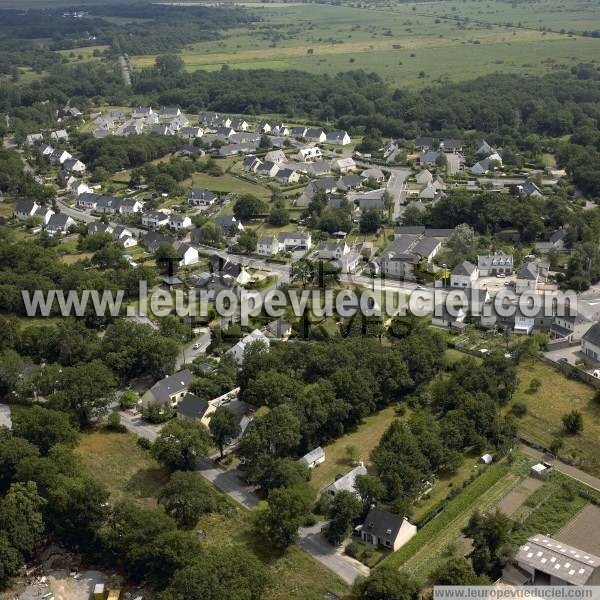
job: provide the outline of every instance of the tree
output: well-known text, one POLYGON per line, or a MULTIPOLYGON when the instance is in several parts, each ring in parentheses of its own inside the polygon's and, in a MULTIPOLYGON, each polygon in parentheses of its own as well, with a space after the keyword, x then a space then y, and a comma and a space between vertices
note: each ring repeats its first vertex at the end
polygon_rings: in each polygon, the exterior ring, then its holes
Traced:
POLYGON ((30 481, 26 483, 13 483, 6 494, 0 501, 0 530, 6 533, 9 543, 23 555, 29 557, 40 542, 44 533, 44 524, 41 511, 46 501, 39 494, 35 483, 30 481))
POLYGON ((175 519, 180 526, 186 528, 192 528, 203 514, 214 511, 216 507, 216 500, 211 488, 205 482, 200 474, 196 472, 176 472, 171 475, 170 481, 162 488, 159 494, 159 503, 164 506, 166 512, 175 519))
POLYGON ((256 231, 248 229, 248 230, 243 231, 239 234, 237 244, 239 248, 242 252, 251 253, 255 251, 257 246, 258 237, 256 231))
POLYGON ((18 436, 27 440, 38 447, 42 455, 47 455, 51 447, 57 444, 61 444, 72 447, 77 441, 78 433, 71 423, 66 413, 45 408, 35 405, 29 408, 22 408, 14 411, 12 416, 13 432, 18 436))
POLYGON ((373 233, 377 232, 381 225, 381 217, 380 212, 376 209, 372 208, 365 211, 362 213, 360 221, 360 232, 364 234, 373 233))
POLYGON ((570 434, 575 435, 583 431, 583 416, 578 410, 574 410, 562 416, 563 425, 566 431, 570 434))
POLYGON ((208 221, 200 227, 201 235, 201 239, 203 244, 209 245, 217 247, 222 247, 225 240, 223 232, 221 228, 217 224, 212 221, 208 221))
POLYGON ((96 419, 106 414, 113 399, 113 390, 116 383, 113 373, 100 359, 63 369, 59 374, 56 384, 57 391, 49 396, 49 407, 69 411, 76 416, 81 427, 88 426, 96 419))
POLYGON ((235 438, 240 434, 241 430, 238 421, 232 412, 223 407, 217 409, 211 417, 209 424, 209 430, 215 443, 219 449, 222 459, 224 455, 224 446, 227 441, 235 438))
POLYGON ((475 250, 476 235, 472 227, 464 223, 457 226, 449 237, 447 242, 447 246, 455 257, 468 256, 475 250))
POLYGON ((275 547, 285 548, 296 542, 298 529, 302 525, 310 511, 310 504, 306 496, 294 488, 278 488, 270 491, 268 498, 268 507, 258 516, 258 527, 275 547))
POLYGON ((212 545, 204 547, 202 552, 194 564, 179 571, 174 576, 170 585, 163 595, 164 600, 258 600, 262 598, 268 582, 266 570, 262 563, 249 551, 239 545, 230 545, 222 546, 212 545))
POLYGON ((196 468, 198 459, 206 455, 210 446, 210 434, 205 426, 193 420, 178 420, 171 421, 164 426, 152 448, 152 453, 157 460, 172 470, 192 470, 196 468))
POLYGON ((409 574, 400 572, 396 569, 386 567, 382 567, 372 571, 371 575, 365 580, 360 582, 356 585, 359 597, 363 600, 417 600, 419 597, 419 585, 409 574))
POLYGON ((38 448, 24 439, 14 436, 12 432, 5 428, 0 428, 0 493, 7 489, 14 479, 19 465, 22 461, 33 458, 36 458, 39 454, 38 448))
POLYGON ((0 534, 0 588, 6 587, 11 577, 17 574, 17 573, 23 564, 23 558, 17 550, 11 545, 5 532, 1 531, 0 534))
POLYGON ((382 500, 386 496, 386 491, 385 487, 377 477, 370 475, 359 475, 356 479, 355 487, 361 498, 365 507, 367 507, 382 500))
POLYGON ((183 72, 184 64, 181 58, 175 54, 165 54, 163 55, 158 55, 155 60, 155 66, 163 77, 171 78, 183 72))
POLYGON ((266 204, 260 199, 250 194, 243 194, 235 203, 233 209, 234 216, 239 220, 245 221, 253 219, 266 212, 266 204))
POLYGON ((345 454, 349 462, 352 464, 356 463, 360 456, 360 451, 357 446, 352 444, 348 444, 345 448, 345 454))
POLYGON ((490 582, 486 576, 477 576, 470 562, 462 556, 453 556, 437 567, 429 576, 430 581, 435 585, 455 586, 462 585, 488 585, 490 582))
POLYGON ((498 578, 503 568, 512 555, 512 548, 509 543, 509 536, 512 528, 510 519, 501 511, 496 511, 483 515, 477 511, 472 515, 466 527, 462 530, 463 534, 473 540, 473 550, 470 555, 474 570, 477 575, 488 575, 494 580, 498 578))
POLYGON ((275 227, 282 227, 288 224, 290 219, 289 213, 285 207, 281 206, 273 206, 270 212, 268 219, 269 224, 275 227))
POLYGON ((357 496, 352 492, 343 490, 338 492, 335 496, 330 509, 330 521, 327 527, 326 534, 327 539, 332 545, 337 546, 350 534, 352 526, 352 522, 359 516, 362 510, 362 504, 357 496))
POLYGON ((166 243, 161 243, 155 253, 155 258, 156 264, 160 266, 161 271, 164 273, 172 273, 177 271, 179 264, 180 257, 174 247, 166 243))

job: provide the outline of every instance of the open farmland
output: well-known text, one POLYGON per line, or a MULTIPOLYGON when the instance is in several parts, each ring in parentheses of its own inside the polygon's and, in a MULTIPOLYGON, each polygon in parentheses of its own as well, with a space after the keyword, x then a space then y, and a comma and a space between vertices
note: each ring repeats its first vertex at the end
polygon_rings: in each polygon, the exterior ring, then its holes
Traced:
MULTIPOLYGON (((459 81, 494 72, 538 74, 597 59, 600 49, 600 39, 575 35, 571 37, 566 33, 600 28, 600 9, 590 3, 580 3, 574 17, 557 0, 549 0, 531 5, 522 5, 514 9, 508 3, 496 2, 489 4, 448 2, 393 5, 389 8, 356 8, 348 6, 310 5, 277 5, 247 4, 261 20, 247 28, 227 31, 220 40, 190 45, 181 55, 188 70, 218 70, 224 64, 237 69, 298 69, 311 72, 333 74, 358 68, 376 72, 390 84, 414 87, 444 80, 459 81)), ((133 64, 139 68, 153 63, 154 56, 133 57, 133 64)))

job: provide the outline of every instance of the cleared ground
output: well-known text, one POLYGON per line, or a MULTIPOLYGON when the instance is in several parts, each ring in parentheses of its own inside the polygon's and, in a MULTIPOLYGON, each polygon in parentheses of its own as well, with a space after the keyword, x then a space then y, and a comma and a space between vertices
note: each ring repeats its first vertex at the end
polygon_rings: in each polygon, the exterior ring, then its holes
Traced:
POLYGON ((590 504, 582 510, 556 535, 556 539, 596 555, 600 555, 600 507, 590 504))
POLYGON ((543 480, 527 477, 512 490, 498 503, 497 508, 502 512, 509 516, 513 515, 531 495, 543 485, 543 480))

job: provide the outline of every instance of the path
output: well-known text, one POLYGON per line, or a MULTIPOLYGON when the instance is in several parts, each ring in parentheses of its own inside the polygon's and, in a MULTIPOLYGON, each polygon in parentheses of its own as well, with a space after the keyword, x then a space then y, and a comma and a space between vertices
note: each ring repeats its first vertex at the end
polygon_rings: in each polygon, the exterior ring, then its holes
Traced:
POLYGON ((565 475, 590 487, 597 491, 600 491, 600 479, 589 474, 573 466, 567 464, 549 454, 531 447, 523 443, 520 447, 520 450, 529 456, 537 460, 544 461, 552 464, 553 468, 565 475))

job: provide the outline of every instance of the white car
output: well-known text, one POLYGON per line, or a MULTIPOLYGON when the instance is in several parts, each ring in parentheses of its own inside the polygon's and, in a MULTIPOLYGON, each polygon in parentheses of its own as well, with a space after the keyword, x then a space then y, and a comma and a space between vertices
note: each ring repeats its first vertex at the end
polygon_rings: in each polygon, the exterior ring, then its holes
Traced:
POLYGON ((199 343, 195 343, 193 346, 193 350, 197 350, 200 349, 200 345, 199 343))
POLYGON ((496 278, 501 278, 501 279, 506 277, 506 275, 502 273, 500 273, 496 275, 496 278))

